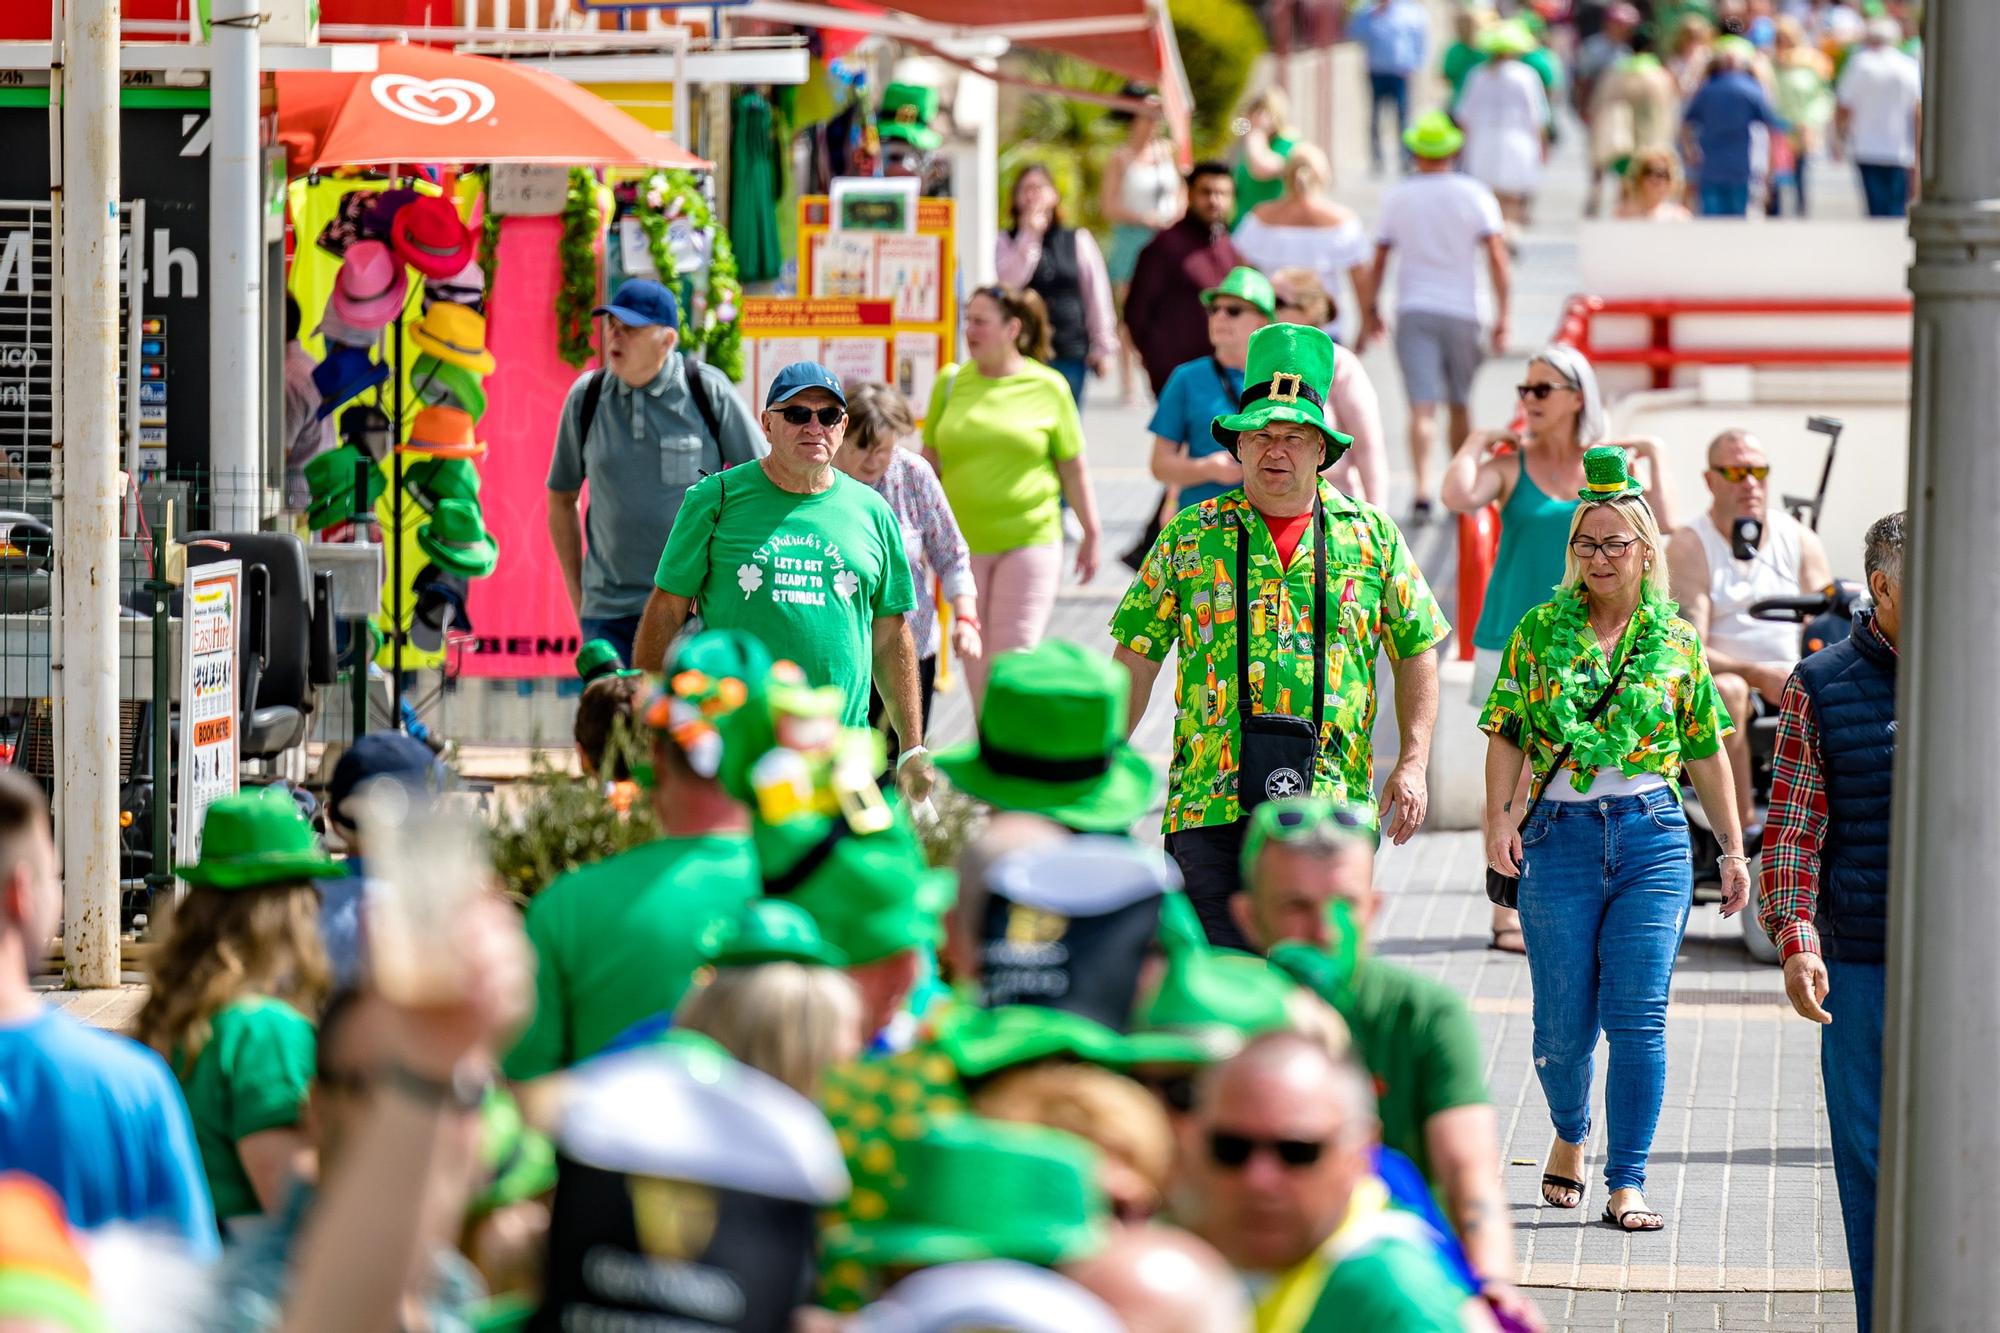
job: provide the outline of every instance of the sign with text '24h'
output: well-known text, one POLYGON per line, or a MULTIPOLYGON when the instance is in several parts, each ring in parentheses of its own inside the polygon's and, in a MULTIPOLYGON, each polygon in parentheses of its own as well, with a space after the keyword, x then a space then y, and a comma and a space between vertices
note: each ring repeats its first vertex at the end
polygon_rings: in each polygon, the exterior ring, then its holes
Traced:
POLYGON ((181 632, 181 726, 179 732, 175 863, 190 864, 199 857, 202 819, 209 804, 238 790, 238 644, 241 627, 243 575, 240 559, 188 567, 181 632))

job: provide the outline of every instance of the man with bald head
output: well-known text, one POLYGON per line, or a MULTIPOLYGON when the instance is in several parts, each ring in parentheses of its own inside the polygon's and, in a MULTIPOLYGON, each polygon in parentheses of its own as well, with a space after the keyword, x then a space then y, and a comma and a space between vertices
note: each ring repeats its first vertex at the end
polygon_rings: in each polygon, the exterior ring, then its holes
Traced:
POLYGON ((1259 1038, 1203 1079, 1185 1153, 1195 1213, 1189 1224, 1262 1292, 1256 1326, 1265 1333, 1387 1333, 1451 1333, 1498 1328, 1485 1304, 1468 1294, 1437 1258, 1428 1228, 1417 1218, 1390 1206, 1388 1190, 1373 1170, 1373 1153, 1379 1134, 1374 1095, 1364 1070, 1332 1059, 1321 1046, 1290 1033, 1259 1038))
POLYGON ((1241 1281, 1220 1254, 1211 1246, 1187 1231, 1165 1225, 1121 1227, 1100 1252, 1065 1269, 1067 1276, 1096 1295, 1115 1311, 1129 1333, 1212 1333, 1250 1328, 1251 1312, 1241 1281))
POLYGON ((1723 431, 1709 444, 1705 481, 1711 497, 1710 509, 1671 537, 1667 554, 1672 592, 1682 617, 1699 633, 1717 689, 1735 727, 1723 742, 1737 786, 1737 807, 1751 830, 1751 757, 1747 725, 1758 697, 1774 709, 1801 651, 1797 625, 1753 619, 1748 610, 1756 601, 1819 591, 1831 581, 1829 561, 1818 535, 1783 511, 1768 509, 1770 460, 1759 440, 1746 430, 1723 431))

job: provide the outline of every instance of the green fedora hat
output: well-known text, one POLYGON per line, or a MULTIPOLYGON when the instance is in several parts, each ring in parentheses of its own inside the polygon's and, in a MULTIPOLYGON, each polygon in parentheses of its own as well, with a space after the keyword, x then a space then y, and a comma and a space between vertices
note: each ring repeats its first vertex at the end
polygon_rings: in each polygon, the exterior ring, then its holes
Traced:
POLYGON ((994 659, 978 720, 978 741, 936 755, 935 764, 961 791, 998 809, 1039 813, 1074 830, 1123 834, 1160 799, 1155 768, 1125 740, 1130 681, 1127 672, 1110 658, 1065 641, 1049 640, 1030 650, 1000 654, 994 659))
POLYGON ((1204 1063, 1227 1057, 1253 1038, 1289 1027, 1288 1001, 1298 989, 1297 982, 1258 956, 1204 947, 1170 957, 1158 988, 1139 1011, 1137 1037, 1166 1033, 1206 1039, 1205 1061, 1152 1060, 1147 1063, 1204 1063))
POLYGON ((404 461, 403 472, 405 490, 426 513, 433 512, 440 500, 453 499, 478 504, 482 482, 474 464, 469 459, 426 456, 415 456, 404 461))
POLYGON ((717 968, 755 966, 769 963, 786 962, 835 968, 845 967, 849 961, 845 953, 828 943, 812 915, 794 903, 768 897, 750 900, 736 917, 727 924, 711 960, 717 968))
MULTIPOLYGON (((832 1262, 853 1261, 872 1267, 923 1268, 976 1260, 1005 1259, 1046 1267, 1071 1262, 1095 1253, 1108 1237, 1109 1209, 1096 1178, 1096 1150, 1086 1141, 1058 1130, 967 1115, 943 1118, 900 1150, 898 1164, 903 1183, 876 1207, 871 1199, 860 1210, 882 1214, 831 1225, 822 1234, 823 1256, 832 1262)), ((850 1214, 863 1202, 850 1201, 850 1214)))
POLYGON ((497 542, 487 530, 476 502, 448 499, 439 502, 427 522, 417 529, 416 540, 423 553, 446 572, 468 578, 482 578, 492 573, 497 564, 498 551, 497 542))
POLYGON ((940 98, 938 89, 907 83, 891 83, 885 88, 878 116, 878 133, 881 138, 904 140, 925 153, 935 150, 942 141, 942 135, 930 125, 939 112, 940 98))
POLYGON ((1220 296, 1232 296, 1254 307, 1268 319, 1275 319, 1276 295, 1271 281, 1257 269, 1246 266, 1238 266, 1230 271, 1218 286, 1201 291, 1200 299, 1205 308, 1220 296))
POLYGON ((1244 383, 1237 413, 1218 416, 1211 423, 1211 436, 1235 456, 1240 433, 1257 431, 1275 420, 1312 426, 1327 438, 1326 464, 1338 459, 1354 441, 1350 435, 1334 430, 1324 417, 1333 371, 1335 351, 1331 337, 1316 327, 1292 324, 1272 324, 1250 334, 1244 383))
POLYGON ((1460 151, 1464 142, 1464 135, 1448 114, 1442 111, 1431 111, 1420 116, 1404 131, 1403 145, 1416 157, 1432 160, 1451 158, 1460 151))
POLYGON ((643 675, 641 671, 627 667, 614 644, 607 640, 593 639, 583 645, 575 658, 575 668, 578 677, 586 686, 599 678, 628 678, 643 675))
POLYGON ((1629 456, 1624 449, 1614 446, 1596 446, 1586 451, 1583 462, 1587 484, 1577 492, 1579 499, 1587 503, 1602 503, 1626 495, 1643 495, 1644 488, 1629 472, 1629 456))
POLYGON ((845 817, 810 815, 774 824, 758 821, 752 835, 763 873, 766 895, 787 901, 812 917, 824 941, 858 967, 913 949, 936 947, 943 917, 956 897, 956 876, 949 870, 931 870, 903 811, 892 804, 892 823, 880 833, 856 834, 845 817))
POLYGON ((1517 19, 1511 19, 1492 24, 1475 41, 1476 50, 1488 56, 1520 57, 1534 51, 1540 44, 1529 25, 1517 19))
POLYGON ((176 866, 173 873, 193 887, 223 890, 244 889, 344 875, 345 863, 325 855, 315 833, 286 788, 270 787, 242 791, 215 801, 204 813, 199 857, 193 864, 176 866))
POLYGON ((307 515, 308 526, 315 531, 343 522, 358 511, 372 508, 387 486, 387 480, 379 466, 349 443, 314 456, 302 470, 310 491, 310 505, 307 515), (356 465, 366 465, 367 491, 365 500, 356 494, 356 465))
POLYGON ((412 381, 417 387, 417 393, 427 404, 459 407, 475 420, 483 416, 487 406, 487 397, 483 387, 482 376, 454 362, 444 361, 427 351, 417 356, 412 369, 412 381))

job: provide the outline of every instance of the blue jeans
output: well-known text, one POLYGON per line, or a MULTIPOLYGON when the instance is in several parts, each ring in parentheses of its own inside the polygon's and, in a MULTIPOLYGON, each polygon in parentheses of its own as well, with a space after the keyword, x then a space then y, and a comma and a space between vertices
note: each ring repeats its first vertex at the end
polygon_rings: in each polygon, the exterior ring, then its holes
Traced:
POLYGON ((1749 182, 1736 183, 1701 184, 1698 189, 1699 213, 1705 217, 1742 217, 1747 214, 1749 199, 1749 182))
POLYGON ((1384 162, 1380 136, 1381 113, 1385 105, 1393 107, 1396 121, 1396 145, 1399 156, 1406 159, 1408 155, 1401 142, 1401 136, 1408 126, 1408 75, 1389 72, 1369 72, 1370 94, 1369 137, 1372 164, 1379 170, 1384 162))
POLYGON ((1908 211, 1909 169, 1900 165, 1857 163, 1868 214, 1871 218, 1893 218, 1906 216, 1908 211))
POLYGON ((1860 1333, 1868 1333, 1871 1323, 1876 1207, 1883 1072, 1883 1036, 1886 964, 1826 960, 1830 990, 1824 1005, 1833 1021, 1822 1029, 1821 1059, 1835 1172, 1854 1287, 1860 1333))
POLYGON ((1533 1058, 1556 1132, 1568 1144, 1587 1141, 1594 1054, 1601 1030, 1610 1046, 1605 1099, 1608 1145, 1603 1177, 1609 1190, 1644 1187, 1648 1155, 1662 1105, 1666 1068, 1664 1033, 1671 975, 1691 907, 1692 870, 1687 818, 1673 790, 1663 787, 1646 793, 1573 802, 1543 801, 1522 835, 1525 860, 1518 901, 1533 986, 1533 1058))
POLYGON ((1075 404, 1080 411, 1083 404, 1083 400, 1087 362, 1085 358, 1071 357, 1055 357, 1048 364, 1064 377, 1069 386, 1075 404))
POLYGON ((586 643, 595 639, 603 639, 613 644, 625 665, 631 666, 634 641, 641 617, 636 615, 604 618, 584 617, 580 623, 581 638, 586 643))

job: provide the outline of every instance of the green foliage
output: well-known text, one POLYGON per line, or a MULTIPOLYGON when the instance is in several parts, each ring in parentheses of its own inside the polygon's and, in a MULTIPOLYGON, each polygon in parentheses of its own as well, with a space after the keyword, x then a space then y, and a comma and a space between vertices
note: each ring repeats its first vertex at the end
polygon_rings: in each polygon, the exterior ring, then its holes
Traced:
MULTIPOLYGON (((1126 134, 1125 124, 1112 108, 1066 97, 1057 92, 1034 92, 1020 99, 1002 139, 1005 144, 999 155, 1000 194, 995 203, 1000 227, 1010 225, 1012 188, 1021 171, 1032 164, 1046 166, 1061 196, 1064 221, 1069 225, 1099 231, 1109 228, 1098 209, 1100 183, 1108 160, 1126 134)), ((1072 88, 1114 94, 1124 86, 1121 77, 1069 56, 1034 53, 1025 58, 1021 72, 1032 84, 1052 88, 1072 88)))
POLYGON ((683 169, 654 173, 640 187, 635 214, 647 238, 650 259, 662 282, 670 282, 676 268, 668 249, 669 225, 684 215, 694 228, 712 237, 708 287, 698 321, 691 301, 682 308, 680 335, 683 348, 701 353, 704 360, 738 382, 744 375, 740 325, 742 294, 737 265, 727 230, 716 219, 695 175, 683 169))
POLYGON ((562 232, 559 251, 563 282, 557 298, 556 312, 559 355, 571 366, 581 369, 591 359, 592 310, 598 301, 599 273, 596 247, 603 220, 599 186, 595 173, 585 168, 572 168, 561 218, 562 232))
POLYGON ((1194 105, 1193 138, 1196 158, 1219 156, 1231 141, 1230 125, 1249 80, 1254 62, 1267 48, 1266 38, 1251 7, 1240 0, 1170 0, 1170 13, 1194 105))
MULTIPOLYGON (((494 867, 507 894, 524 904, 560 875, 658 838, 660 831, 649 802, 642 795, 623 813, 597 782, 557 768, 537 750, 527 779, 514 788, 520 800, 508 802, 514 813, 500 817, 492 831, 491 848, 494 867)), ((628 759, 639 754, 639 742, 619 725, 609 744, 623 747, 628 759)))

